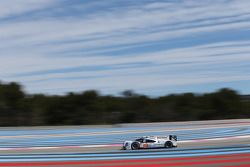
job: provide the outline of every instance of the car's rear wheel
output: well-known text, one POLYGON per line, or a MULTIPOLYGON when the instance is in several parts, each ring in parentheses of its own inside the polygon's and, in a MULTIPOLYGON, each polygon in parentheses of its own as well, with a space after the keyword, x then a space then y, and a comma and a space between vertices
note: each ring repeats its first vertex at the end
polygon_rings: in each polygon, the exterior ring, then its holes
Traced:
POLYGON ((167 141, 165 144, 165 148, 169 148, 173 147, 173 143, 171 141, 167 141))
POLYGON ((140 144, 137 142, 133 142, 131 145, 131 149, 134 150, 136 150, 140 148, 140 144))

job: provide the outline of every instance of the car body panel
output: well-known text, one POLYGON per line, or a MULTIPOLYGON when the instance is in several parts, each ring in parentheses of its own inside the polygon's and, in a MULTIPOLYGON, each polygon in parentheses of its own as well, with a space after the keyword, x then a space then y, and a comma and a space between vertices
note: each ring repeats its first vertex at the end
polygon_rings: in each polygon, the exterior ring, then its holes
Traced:
POLYGON ((134 148, 131 147, 132 143, 136 142, 139 143, 139 149, 159 148, 163 148, 166 147, 166 142, 170 142, 172 143, 172 147, 177 147, 177 136, 173 135, 168 135, 170 136, 161 136, 163 137, 157 136, 147 136, 139 138, 133 141, 125 141, 123 144, 123 145, 122 149, 126 150, 130 150, 134 148))

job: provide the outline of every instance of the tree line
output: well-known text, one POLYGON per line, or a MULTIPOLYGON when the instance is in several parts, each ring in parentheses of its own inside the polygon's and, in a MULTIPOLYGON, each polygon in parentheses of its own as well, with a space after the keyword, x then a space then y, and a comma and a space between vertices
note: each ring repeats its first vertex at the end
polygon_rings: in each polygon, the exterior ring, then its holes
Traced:
POLYGON ((135 123, 146 122, 185 121, 200 120, 223 119, 250 118, 250 100, 249 96, 242 96, 232 89, 224 88, 212 93, 200 94, 189 93, 179 94, 173 94, 154 98, 139 94, 137 94, 129 90, 122 92, 121 96, 103 95, 94 90, 91 90, 79 93, 69 93, 65 95, 53 95, 35 94, 31 95, 24 92, 21 86, 17 83, 11 82, 13 83, 0 83, 0 126, 33 126, 56 125, 78 125, 101 124, 135 123))

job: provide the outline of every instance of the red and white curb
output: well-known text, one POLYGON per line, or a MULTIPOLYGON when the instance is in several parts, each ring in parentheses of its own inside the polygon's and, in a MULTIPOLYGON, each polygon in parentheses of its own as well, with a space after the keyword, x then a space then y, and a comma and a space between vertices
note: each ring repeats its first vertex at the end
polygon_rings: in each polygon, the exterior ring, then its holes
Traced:
MULTIPOLYGON (((21 151, 38 150, 57 149, 72 149, 89 148, 94 148, 111 147, 120 147, 123 145, 119 144, 110 144, 108 145, 92 145, 74 146, 66 146, 48 147, 35 147, 17 148, 0 148, 0 151, 21 151)), ((191 143, 202 142, 217 141, 230 140, 241 139, 245 139, 250 138, 250 135, 247 135, 243 136, 235 136, 231 137, 217 138, 206 139, 190 140, 178 141, 178 143, 191 143)))

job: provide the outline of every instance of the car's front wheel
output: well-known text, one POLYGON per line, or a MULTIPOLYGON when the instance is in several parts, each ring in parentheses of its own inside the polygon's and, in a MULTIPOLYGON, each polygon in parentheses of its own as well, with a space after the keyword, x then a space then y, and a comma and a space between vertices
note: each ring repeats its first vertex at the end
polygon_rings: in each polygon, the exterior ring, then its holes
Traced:
POLYGON ((137 142, 133 142, 131 145, 131 149, 134 150, 136 150, 140 148, 140 144, 137 142))
POLYGON ((171 141, 167 141, 165 144, 165 148, 169 148, 173 147, 173 143, 171 141))

